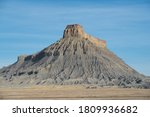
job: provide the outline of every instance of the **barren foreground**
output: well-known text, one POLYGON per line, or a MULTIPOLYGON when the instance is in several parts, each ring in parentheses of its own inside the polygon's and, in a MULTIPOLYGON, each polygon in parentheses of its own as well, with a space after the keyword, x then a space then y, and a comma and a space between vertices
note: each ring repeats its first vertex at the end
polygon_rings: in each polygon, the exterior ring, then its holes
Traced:
POLYGON ((123 88, 101 88, 97 87, 79 86, 67 86, 55 85, 53 86, 38 86, 22 87, 0 88, 0 99, 150 99, 150 89, 141 89, 123 88))

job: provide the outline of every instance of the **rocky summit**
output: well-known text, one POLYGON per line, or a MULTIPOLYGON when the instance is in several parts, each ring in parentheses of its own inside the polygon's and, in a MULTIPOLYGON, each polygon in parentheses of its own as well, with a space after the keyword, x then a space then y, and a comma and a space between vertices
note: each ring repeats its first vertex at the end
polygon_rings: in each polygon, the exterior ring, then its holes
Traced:
POLYGON ((7 67, 0 69, 0 84, 2 85, 6 84, 11 85, 28 85, 32 84, 37 85, 43 85, 56 84, 63 85, 86 84, 100 86, 110 86, 125 87, 146 88, 150 88, 150 83, 145 80, 145 76, 139 73, 126 64, 119 58, 107 48, 106 41, 92 36, 84 32, 83 27, 78 24, 72 24, 74 25, 69 25, 65 28, 63 36, 60 40, 37 53, 32 55, 24 56, 19 56, 17 62, 7 67))

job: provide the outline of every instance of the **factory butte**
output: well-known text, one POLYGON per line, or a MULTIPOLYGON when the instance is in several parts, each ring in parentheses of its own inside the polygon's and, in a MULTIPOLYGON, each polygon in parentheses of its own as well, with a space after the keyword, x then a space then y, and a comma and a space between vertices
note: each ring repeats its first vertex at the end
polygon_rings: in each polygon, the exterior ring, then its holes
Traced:
POLYGON ((144 88, 150 88, 150 83, 145 81, 146 76, 139 73, 128 65, 107 48, 106 41, 92 36, 84 32, 83 27, 78 24, 71 25, 67 25, 64 31, 62 38, 55 43, 40 51, 35 54, 24 56, 19 56, 17 62, 9 66, 0 69, 0 81, 2 86, 3 84, 12 85, 24 86, 31 85, 49 85, 53 84, 60 85, 78 85, 82 84, 91 85, 95 85, 101 87, 109 86, 110 87, 122 87, 127 88, 125 87, 144 88))

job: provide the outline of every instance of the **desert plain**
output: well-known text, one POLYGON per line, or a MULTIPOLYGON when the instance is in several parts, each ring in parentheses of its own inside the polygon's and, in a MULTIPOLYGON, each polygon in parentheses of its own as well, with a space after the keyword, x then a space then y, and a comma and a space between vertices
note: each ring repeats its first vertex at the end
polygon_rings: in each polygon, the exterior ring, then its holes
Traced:
POLYGON ((73 85, 75 86, 69 85, 52 85, 48 86, 37 86, 19 87, 1 87, 0 90, 0 98, 1 100, 8 99, 31 99, 49 99, 53 100, 58 99, 69 100, 80 99, 78 100, 92 99, 90 100, 95 99, 97 100, 102 99, 107 99, 118 100, 116 99, 123 100, 140 100, 144 99, 145 100, 149 100, 150 98, 150 89, 145 89, 127 88, 108 87, 100 87, 81 85, 73 85))

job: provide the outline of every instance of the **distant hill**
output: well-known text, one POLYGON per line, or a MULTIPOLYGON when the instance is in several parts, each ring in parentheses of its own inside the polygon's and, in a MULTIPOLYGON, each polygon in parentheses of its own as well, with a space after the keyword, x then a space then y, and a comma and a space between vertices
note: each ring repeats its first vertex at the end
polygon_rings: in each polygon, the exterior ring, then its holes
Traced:
POLYGON ((58 41, 39 52, 35 54, 26 56, 19 56, 17 62, 7 67, 0 69, 0 77, 1 85, 32 85, 32 84, 37 85, 43 85, 56 84, 65 85, 70 84, 68 85, 83 84, 90 84, 100 86, 110 86, 125 87, 146 88, 150 88, 150 84, 149 81, 145 80, 145 76, 139 73, 125 63, 107 48, 106 41, 101 39, 96 38, 84 32, 83 27, 78 24, 74 24, 72 25, 68 25, 64 31, 63 37, 58 41))

